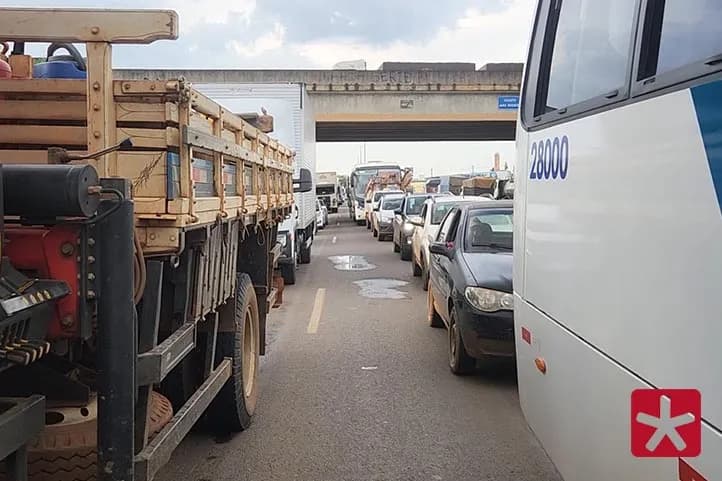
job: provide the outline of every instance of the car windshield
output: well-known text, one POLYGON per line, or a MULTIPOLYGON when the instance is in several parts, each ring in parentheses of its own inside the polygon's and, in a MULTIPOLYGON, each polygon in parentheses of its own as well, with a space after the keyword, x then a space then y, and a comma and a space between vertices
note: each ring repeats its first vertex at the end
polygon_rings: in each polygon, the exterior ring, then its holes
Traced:
POLYGON ((443 203, 438 203, 434 204, 431 217, 431 224, 436 225, 440 224, 444 217, 447 212, 457 204, 453 202, 445 202, 443 203))
POLYGON ((382 200, 381 210, 395 210, 400 209, 403 198, 391 198, 387 197, 382 200))
POLYGON ((467 223, 466 240, 466 250, 471 251, 486 248, 496 248, 500 249, 511 250, 513 246, 513 214, 511 210, 497 210, 479 209, 470 211, 467 223))
POLYGON ((378 202, 380 199, 384 194, 382 193, 376 193, 373 198, 374 203, 375 202, 378 202))
POLYGON ((417 197, 408 197, 406 200, 405 210, 407 215, 419 215, 423 207, 426 197, 424 196, 419 196, 417 197))

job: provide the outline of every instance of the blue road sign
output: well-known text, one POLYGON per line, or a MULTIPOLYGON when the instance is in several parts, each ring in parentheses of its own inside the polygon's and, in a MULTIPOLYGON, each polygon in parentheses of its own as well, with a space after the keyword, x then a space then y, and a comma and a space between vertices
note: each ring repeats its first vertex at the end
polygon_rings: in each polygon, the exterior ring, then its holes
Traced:
POLYGON ((519 107, 519 96, 514 95, 510 96, 498 96, 498 110, 517 110, 519 107))

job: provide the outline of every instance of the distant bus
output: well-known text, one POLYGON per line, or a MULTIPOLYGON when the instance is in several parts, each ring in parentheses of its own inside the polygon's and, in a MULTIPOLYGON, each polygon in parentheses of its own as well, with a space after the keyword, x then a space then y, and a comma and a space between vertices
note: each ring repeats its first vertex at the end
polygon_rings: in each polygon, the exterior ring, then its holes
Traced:
POLYGON ((517 168, 515 180, 514 297, 519 394, 521 406, 528 422, 565 481, 705 481, 722 480, 722 139, 722 2, 709 0, 539 0, 523 83, 517 135, 517 168), (648 423, 668 415, 683 423, 668 436, 648 423), (701 415, 695 414, 694 391, 661 393, 660 389, 689 389, 701 392, 701 415))
POLYGON ((360 225, 364 225, 366 221, 364 208, 365 204, 364 196, 366 188, 370 180, 377 175, 390 174, 394 174, 401 179, 401 167, 397 164, 388 164, 377 162, 364 163, 355 167, 350 176, 348 195, 349 203, 349 212, 350 218, 360 225))

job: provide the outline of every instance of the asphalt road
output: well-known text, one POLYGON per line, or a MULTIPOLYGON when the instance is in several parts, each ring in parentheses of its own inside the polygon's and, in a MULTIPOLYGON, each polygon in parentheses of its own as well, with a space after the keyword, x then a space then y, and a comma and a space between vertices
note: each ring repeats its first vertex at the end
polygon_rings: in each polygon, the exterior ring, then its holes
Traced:
POLYGON ((447 366, 447 338, 445 330, 430 328, 426 323, 426 297, 417 278, 412 277, 410 263, 400 261, 389 242, 377 242, 366 229, 350 223, 346 214, 330 215, 330 225, 320 233, 313 248, 312 264, 300 267, 296 285, 285 288, 284 306, 271 312, 269 348, 261 364, 259 405, 251 428, 222 443, 203 433, 191 433, 156 479, 163 481, 188 480, 197 481, 296 480, 309 481, 424 480, 555 481, 560 478, 523 418, 519 405, 514 366, 508 363, 480 370, 474 375, 462 378, 452 375, 447 366), (364 257, 346 262, 348 255, 364 257))

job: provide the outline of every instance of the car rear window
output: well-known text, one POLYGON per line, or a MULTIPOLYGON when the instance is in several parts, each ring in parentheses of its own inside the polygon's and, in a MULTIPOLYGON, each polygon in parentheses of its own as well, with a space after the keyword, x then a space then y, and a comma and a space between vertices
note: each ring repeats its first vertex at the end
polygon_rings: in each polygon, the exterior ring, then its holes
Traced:
POLYGON ((479 209, 470 211, 467 219, 466 236, 466 250, 481 250, 491 248, 510 250, 513 248, 513 212, 510 210, 499 210, 479 209))
POLYGON ((400 208, 403 200, 403 198, 384 198, 382 202, 382 205, 381 210, 395 210, 400 208))
POLYGON ((418 197, 408 197, 406 200, 406 215, 419 215, 421 211, 426 200, 426 196, 420 196, 418 197))
POLYGON ((456 203, 452 202, 446 202, 442 203, 437 203, 434 205, 431 217, 431 224, 435 225, 440 224, 444 217, 447 212, 457 205, 456 203))

